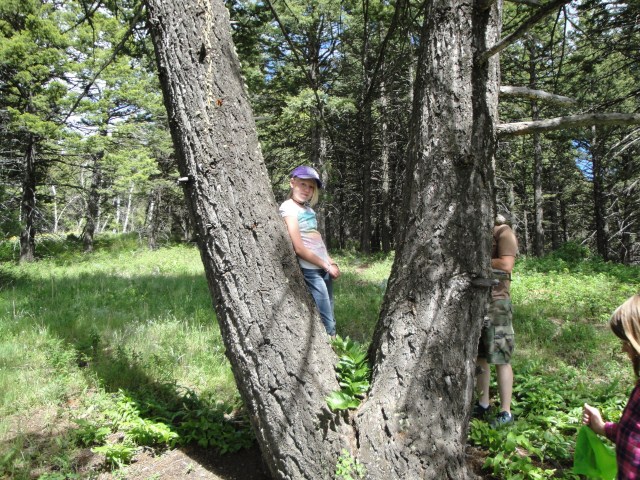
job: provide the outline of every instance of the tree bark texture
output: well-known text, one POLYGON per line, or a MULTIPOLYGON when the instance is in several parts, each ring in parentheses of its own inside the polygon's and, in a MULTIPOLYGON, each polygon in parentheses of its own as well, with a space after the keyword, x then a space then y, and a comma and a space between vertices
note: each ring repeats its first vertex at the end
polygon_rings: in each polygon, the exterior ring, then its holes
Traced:
POLYGON ((263 454, 274 478, 332 478, 340 451, 348 447, 351 430, 328 409, 325 398, 331 391, 339 389, 334 372, 335 358, 312 300, 306 289, 284 224, 279 215, 259 146, 254 122, 230 33, 229 15, 222 2, 189 0, 182 2, 148 0, 149 22, 156 53, 162 87, 181 176, 189 178, 184 188, 187 204, 193 217, 201 255, 229 360, 263 454))
POLYGON ((188 0, 176 6, 165 0, 147 0, 159 71, 181 176, 188 178, 185 195, 194 223, 227 354, 267 464, 275 478, 333 479, 337 458, 344 448, 365 465, 368 479, 413 478, 465 479, 468 475, 464 452, 472 400, 477 342, 489 291, 472 287, 472 278, 488 276, 493 215, 493 161, 498 84, 497 61, 474 62, 499 36, 500 1, 485 10, 458 0, 437 0, 428 6, 413 114, 412 147, 408 163, 403 226, 388 291, 370 351, 375 362, 371 393, 348 425, 326 408, 325 395, 338 388, 334 375, 335 359, 311 299, 304 286, 287 233, 277 211, 230 37, 227 13, 222 3, 188 0))
POLYGON ((462 479, 468 476, 464 452, 475 380, 475 360, 481 321, 488 298, 488 290, 472 287, 472 278, 488 276, 494 208, 493 156, 495 149, 495 124, 498 89, 498 65, 495 59, 483 64, 474 61, 499 38, 501 1, 491 5, 490 10, 480 11, 473 3, 450 0, 435 0, 427 4, 413 110, 411 143, 403 212, 405 217, 388 288, 370 352, 374 360, 372 387, 368 398, 355 419, 359 435, 360 457, 372 478, 415 478, 462 479))

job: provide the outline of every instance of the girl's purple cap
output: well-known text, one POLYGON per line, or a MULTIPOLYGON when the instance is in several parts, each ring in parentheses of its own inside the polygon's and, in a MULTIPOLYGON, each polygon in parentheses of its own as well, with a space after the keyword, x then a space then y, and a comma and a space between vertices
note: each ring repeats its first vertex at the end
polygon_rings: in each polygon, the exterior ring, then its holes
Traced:
POLYGON ((317 182, 318 188, 322 189, 323 187, 322 182, 318 173, 315 169, 309 166, 303 166, 299 166, 294 169, 290 174, 290 178, 313 179, 317 182))

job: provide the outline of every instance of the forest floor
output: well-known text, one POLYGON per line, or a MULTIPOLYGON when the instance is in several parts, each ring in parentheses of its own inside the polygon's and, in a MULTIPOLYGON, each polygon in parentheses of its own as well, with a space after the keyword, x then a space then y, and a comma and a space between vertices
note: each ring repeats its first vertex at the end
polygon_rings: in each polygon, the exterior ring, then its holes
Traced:
MULTIPOLYGON (((93 453, 90 448, 78 449, 68 461, 74 465, 73 469, 80 478, 103 480, 169 480, 176 479, 221 480, 270 480, 271 478, 262 460, 259 448, 256 444, 251 448, 221 455, 210 448, 202 448, 195 445, 167 450, 159 452, 146 448, 139 452, 130 464, 116 471, 105 466, 104 455, 93 453)), ((3 445, 19 436, 23 439, 24 452, 36 450, 42 459, 56 457, 59 439, 67 437, 74 426, 67 415, 56 412, 38 411, 27 416, 13 417, 13 427, 0 435, 0 453, 3 445)), ((467 450, 467 457, 470 468, 482 479, 489 480, 496 478, 480 470, 488 453, 481 449, 469 446, 467 450)), ((47 461, 48 468, 31 472, 31 478, 38 478, 45 474, 55 474, 55 469, 51 469, 53 462, 47 461)))

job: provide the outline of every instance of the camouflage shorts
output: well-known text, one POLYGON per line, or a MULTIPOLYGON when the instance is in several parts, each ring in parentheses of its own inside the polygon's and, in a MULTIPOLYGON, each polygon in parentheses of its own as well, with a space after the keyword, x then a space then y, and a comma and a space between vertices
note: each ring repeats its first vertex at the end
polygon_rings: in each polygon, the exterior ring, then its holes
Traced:
POLYGON ((478 357, 486 359, 489 364, 509 364, 515 345, 514 332, 512 324, 512 306, 510 300, 495 300, 490 303, 488 314, 490 321, 489 326, 483 326, 478 349, 478 357))

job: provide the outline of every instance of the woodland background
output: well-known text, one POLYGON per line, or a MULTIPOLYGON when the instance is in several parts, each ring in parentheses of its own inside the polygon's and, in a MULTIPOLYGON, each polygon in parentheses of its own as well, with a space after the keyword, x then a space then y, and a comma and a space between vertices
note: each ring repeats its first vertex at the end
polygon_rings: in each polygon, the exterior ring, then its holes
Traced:
MULTIPOLYGON (((189 241, 193 234, 184 203, 143 9, 137 1, 64 1, 1 0, 0 9, 0 232, 4 238, 19 238, 21 262, 36 259, 36 239, 43 234, 78 238, 90 252, 95 234, 137 232, 153 248, 168 240, 189 241)), ((233 34, 257 123, 262 149, 276 197, 282 200, 288 188, 287 173, 303 162, 317 167, 327 185, 319 210, 327 243, 334 249, 353 247, 365 253, 392 251, 405 171, 405 153, 423 2, 400 0, 394 5, 382 1, 227 1, 233 34)), ((539 256, 569 242, 580 243, 605 260, 633 263, 640 261, 639 225, 640 127, 599 125, 521 136, 501 135, 496 163, 498 208, 511 213, 523 254, 539 256)), ((637 114, 639 106, 640 2, 574 1, 531 29, 521 40, 501 52, 502 86, 500 117, 502 123, 611 112, 637 114), (544 101, 506 86, 545 91, 553 101, 544 101)), ((519 3, 505 4, 503 36, 507 35, 529 15, 530 6, 519 3)), ((214 99, 222 106, 227 98, 214 99)))

